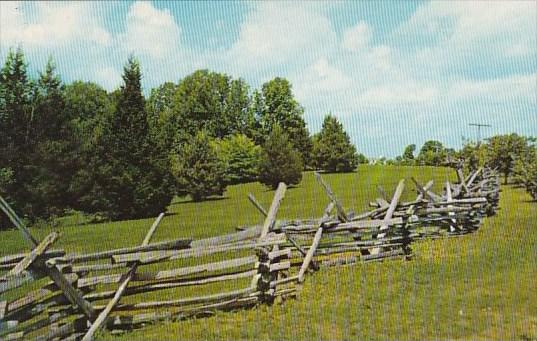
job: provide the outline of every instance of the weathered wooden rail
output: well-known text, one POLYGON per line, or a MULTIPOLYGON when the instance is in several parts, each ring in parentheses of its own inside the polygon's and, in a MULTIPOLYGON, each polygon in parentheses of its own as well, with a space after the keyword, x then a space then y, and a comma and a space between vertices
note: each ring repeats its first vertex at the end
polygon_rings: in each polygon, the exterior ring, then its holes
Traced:
POLYGON ((92 340, 100 328, 123 331, 157 321, 209 315, 216 310, 231 310, 267 304, 295 296, 308 273, 325 267, 411 256, 411 243, 416 239, 465 234, 476 230, 484 216, 494 213, 497 208, 500 188, 498 174, 493 170, 481 169, 465 177, 458 171, 459 183, 447 183, 442 194, 432 192, 432 181, 424 185, 411 178, 417 192, 416 198, 408 203, 401 200, 407 182, 401 179, 390 199, 383 188, 379 188, 380 197, 370 204, 371 210, 358 214, 346 211, 329 184, 317 173, 317 179, 327 196, 327 206, 319 219, 277 220, 278 211, 286 192, 285 184, 280 184, 267 211, 252 195, 248 197, 260 213, 260 225, 245 227, 235 233, 197 240, 183 239, 153 243, 149 241, 165 214, 156 218, 141 245, 85 254, 68 254, 52 247, 60 235, 54 232, 40 241, 34 238, 5 200, 0 200, 0 207, 20 231, 31 246, 31 252, 0 257, 0 340, 34 339, 39 340, 92 340))

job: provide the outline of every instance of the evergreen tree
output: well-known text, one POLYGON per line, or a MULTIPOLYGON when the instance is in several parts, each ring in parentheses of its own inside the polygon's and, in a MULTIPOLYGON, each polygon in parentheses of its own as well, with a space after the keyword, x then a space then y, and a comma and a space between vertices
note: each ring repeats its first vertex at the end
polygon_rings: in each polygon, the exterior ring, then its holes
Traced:
POLYGON ((255 136, 257 144, 263 144, 266 138, 269 134, 274 124, 280 126, 287 135, 293 138, 290 140, 292 145, 300 154, 306 165, 311 165, 312 141, 303 118, 304 110, 296 100, 292 92, 292 87, 288 80, 278 77, 262 85, 261 93, 254 93, 251 110, 254 114, 257 122, 256 127, 258 131, 255 136))
POLYGON ((183 193, 189 194, 193 201, 201 201, 212 195, 222 195, 225 189, 225 166, 216 153, 215 147, 206 131, 201 131, 180 146, 177 152, 171 155, 172 172, 177 182, 177 188, 183 193))
POLYGON ((69 186, 76 166, 73 144, 74 135, 70 120, 65 109, 65 102, 62 84, 60 78, 56 73, 54 63, 50 59, 37 81, 37 89, 34 100, 35 106, 31 120, 32 157, 30 164, 34 176, 27 180, 32 189, 32 215, 38 217, 47 217, 62 214, 63 210, 71 206, 72 201, 68 194, 69 186))
POLYGON ((293 147, 290 142, 286 133, 276 124, 272 127, 271 132, 267 138, 263 148, 260 166, 260 170, 259 181, 263 184, 273 189, 277 188, 279 182, 284 182, 288 185, 292 185, 297 184, 301 181, 302 177, 303 162, 300 154, 293 147))
MULTIPOLYGON (((27 77, 27 68, 23 52, 20 48, 15 51, 9 50, 5 63, 0 73, 0 172, 3 178, 2 182, 1 195, 25 216, 29 217, 31 213, 32 190, 27 181, 33 177, 29 164, 33 153, 30 130, 30 125, 34 110, 33 103, 34 85, 27 77)), ((6 222, 4 215, 0 215, 0 225, 4 226, 6 222)))
POLYGON ((355 146, 351 143, 348 135, 344 130, 342 124, 333 116, 327 115, 324 120, 321 132, 314 138, 314 148, 313 153, 316 166, 329 172, 349 172, 355 169, 359 162, 355 146))
POLYGON ((151 137, 145 107, 145 102, 141 89, 141 73, 139 63, 131 57, 124 69, 123 79, 124 83, 118 93, 112 94, 112 98, 116 102, 115 111, 98 129, 99 138, 96 142, 95 151, 91 162, 85 170, 89 182, 77 184, 81 188, 85 188, 86 192, 79 200, 80 207, 85 211, 91 213, 99 213, 113 219, 121 219, 153 216, 165 210, 171 199, 173 191, 170 181, 168 158, 151 137))

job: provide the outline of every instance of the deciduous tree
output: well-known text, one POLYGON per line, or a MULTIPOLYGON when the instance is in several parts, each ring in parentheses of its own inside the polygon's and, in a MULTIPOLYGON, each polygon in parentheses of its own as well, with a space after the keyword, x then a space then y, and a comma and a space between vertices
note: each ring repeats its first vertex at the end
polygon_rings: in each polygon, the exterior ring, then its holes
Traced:
POLYGON ((445 160, 447 154, 445 149, 442 143, 438 141, 434 140, 429 141, 425 142, 420 151, 418 156, 418 160, 419 164, 423 165, 432 166, 440 166, 445 160))
POLYGON ((304 110, 294 97, 291 85, 288 80, 278 77, 262 85, 261 92, 255 93, 252 102, 253 110, 257 124, 257 144, 263 144, 269 135, 274 124, 280 126, 289 138, 292 145, 300 154, 306 165, 310 165, 312 160, 311 154, 313 145, 303 117, 304 110))
POLYGON ((497 167, 500 172, 504 174, 505 183, 507 183, 509 175, 512 173, 514 162, 515 160, 525 153, 528 147, 528 140, 526 137, 513 133, 512 134, 498 135, 492 137, 486 140, 487 145, 486 162, 490 167, 495 168, 497 167))

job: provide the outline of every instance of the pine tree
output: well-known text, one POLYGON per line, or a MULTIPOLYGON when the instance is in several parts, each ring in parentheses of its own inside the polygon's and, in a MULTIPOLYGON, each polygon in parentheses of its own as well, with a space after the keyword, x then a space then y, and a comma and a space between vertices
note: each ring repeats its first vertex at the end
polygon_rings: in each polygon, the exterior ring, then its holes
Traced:
POLYGON ((65 110, 65 102, 62 83, 60 78, 56 73, 54 64, 50 58, 38 80, 35 101, 35 109, 32 116, 30 133, 33 149, 32 158, 30 164, 33 169, 34 176, 28 180, 32 189, 33 204, 32 208, 34 216, 45 217, 62 214, 63 210, 71 206, 72 201, 68 194, 70 182, 75 171, 75 157, 73 153, 73 145, 74 139, 72 126, 65 110))
POLYGON ((225 189, 225 168, 224 164, 219 158, 216 152, 214 145, 206 131, 201 131, 180 146, 177 152, 172 154, 172 171, 177 182, 177 186, 182 193, 189 194, 193 201, 201 201, 212 195, 222 195, 225 189))
MULTIPOLYGON (((31 205, 31 190, 26 181, 33 177, 29 164, 32 154, 30 126, 33 109, 32 99, 34 91, 33 83, 28 78, 26 65, 23 52, 20 48, 15 51, 9 50, 5 63, 0 73, 0 171, 3 175, 2 196, 15 207, 25 216, 29 216, 31 205)), ((0 225, 4 226, 5 220, 0 225)))
POLYGON ((294 185, 300 183, 302 178, 303 162, 300 153, 294 149, 288 138, 287 134, 276 124, 272 127, 271 132, 267 138, 263 148, 260 166, 260 170, 259 181, 263 184, 273 189, 277 188, 279 182, 284 182, 288 185, 294 185))
POLYGON ((359 162, 355 146, 351 143, 348 135, 344 130, 342 124, 333 116, 327 115, 324 120, 321 132, 314 138, 314 150, 313 152, 316 165, 319 168, 329 172, 349 172, 355 169, 359 162))
POLYGON ((125 67, 123 76, 124 84, 117 93, 113 93, 112 97, 116 104, 114 114, 109 116, 107 120, 97 127, 99 138, 96 142, 95 150, 84 172, 87 176, 89 183, 78 183, 78 187, 86 189, 85 194, 79 200, 79 206, 88 213, 99 213, 113 219, 121 219, 153 216, 165 210, 171 199, 173 191, 169 170, 168 159, 163 150, 154 142, 150 134, 144 99, 141 88, 141 73, 138 61, 131 57, 125 67))

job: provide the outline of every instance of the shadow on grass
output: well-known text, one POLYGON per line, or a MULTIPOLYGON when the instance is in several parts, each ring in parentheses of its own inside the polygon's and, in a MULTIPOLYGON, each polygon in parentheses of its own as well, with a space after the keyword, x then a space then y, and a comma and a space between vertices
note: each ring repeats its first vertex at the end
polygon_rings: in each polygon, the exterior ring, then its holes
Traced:
MULTIPOLYGON (((302 187, 299 185, 286 185, 286 190, 292 190, 297 189, 302 187)), ((266 189, 262 192, 275 192, 277 188, 272 189, 272 188, 263 187, 266 189)))
POLYGON ((350 171, 337 171, 319 170, 314 171, 322 175, 325 174, 329 175, 332 174, 336 175, 339 174, 348 174, 357 173, 358 171, 357 169, 350 171))
POLYGON ((215 197, 210 197, 200 201, 195 201, 191 199, 187 199, 179 201, 172 202, 169 206, 181 205, 185 204, 200 203, 208 202, 225 200, 229 200, 230 198, 226 196, 219 197, 213 196, 215 197))

